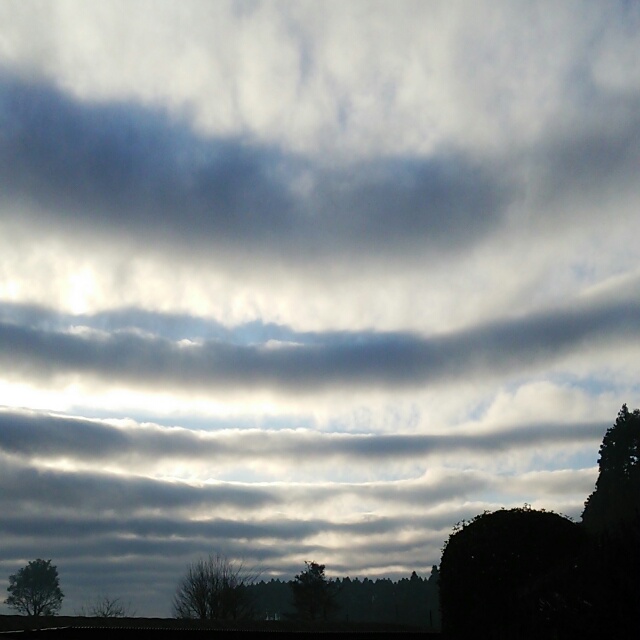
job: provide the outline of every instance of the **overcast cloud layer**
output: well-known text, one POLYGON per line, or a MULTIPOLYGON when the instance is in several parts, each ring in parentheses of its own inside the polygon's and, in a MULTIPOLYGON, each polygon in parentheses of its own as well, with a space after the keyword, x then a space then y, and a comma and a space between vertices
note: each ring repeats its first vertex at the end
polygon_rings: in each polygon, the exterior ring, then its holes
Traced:
POLYGON ((330 576, 427 576, 454 524, 487 509, 531 504, 578 518, 596 479, 598 446, 622 404, 640 405, 640 259, 633 240, 640 234, 640 5, 632 2, 475 2, 160 1, 5 0, 0 5, 0 496, 2 502, 0 592, 11 574, 34 557, 53 559, 66 596, 62 612, 72 614, 103 593, 130 602, 139 615, 171 616, 171 596, 187 564, 210 552, 226 554, 271 576, 292 577, 309 560, 325 563, 330 576))

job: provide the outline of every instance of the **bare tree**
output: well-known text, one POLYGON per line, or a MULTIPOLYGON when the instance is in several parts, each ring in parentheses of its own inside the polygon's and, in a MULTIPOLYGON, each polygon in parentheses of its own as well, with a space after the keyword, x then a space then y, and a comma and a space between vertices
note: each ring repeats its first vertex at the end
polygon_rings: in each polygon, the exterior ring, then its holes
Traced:
POLYGON ((251 604, 246 587, 255 581, 256 575, 246 571, 242 563, 235 563, 227 558, 219 555, 211 555, 187 566, 187 573, 179 582, 173 601, 174 614, 176 618, 213 619, 236 619, 248 617, 251 613, 251 604))
POLYGON ((86 606, 82 606, 77 615, 102 618, 112 618, 133 617, 137 613, 131 607, 130 603, 126 604, 119 598, 113 598, 107 595, 103 595, 96 598, 93 602, 86 606))

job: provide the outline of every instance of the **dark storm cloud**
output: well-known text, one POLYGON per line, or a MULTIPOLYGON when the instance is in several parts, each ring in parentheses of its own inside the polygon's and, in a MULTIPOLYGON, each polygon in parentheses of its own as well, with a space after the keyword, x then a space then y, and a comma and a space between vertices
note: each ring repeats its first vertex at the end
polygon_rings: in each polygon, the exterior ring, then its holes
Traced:
POLYGON ((58 376, 90 376, 104 382, 141 388, 165 388, 189 390, 235 389, 242 390, 265 388, 290 392, 319 390, 336 387, 419 386, 463 378, 498 375, 553 363, 560 357, 595 344, 620 343, 637 338, 640 333, 640 302, 631 300, 587 305, 582 303, 521 318, 500 320, 449 334, 426 337, 405 333, 291 333, 290 338, 298 344, 256 345, 210 340, 184 344, 132 331, 118 331, 111 333, 50 331, 0 322, 0 358, 9 376, 53 380, 58 376))
POLYGON ((330 169, 273 148, 256 146, 239 139, 203 139, 161 114, 129 105, 99 105, 75 102, 50 87, 24 83, 8 76, 0 81, 0 116, 4 135, 0 139, 0 180, 5 208, 10 203, 40 210, 40 224, 55 227, 63 223, 68 231, 79 227, 102 234, 115 233, 147 243, 150 238, 164 238, 172 242, 208 250, 224 248, 240 251, 276 252, 280 258, 361 254, 365 252, 394 251, 409 244, 442 248, 473 240, 496 225, 512 194, 499 173, 452 152, 430 160, 389 159, 330 169))
POLYGON ((497 430, 477 435, 458 433, 447 435, 367 435, 322 433, 301 430, 196 432, 183 429, 154 427, 115 427, 101 422, 31 413, 2 411, 0 415, 0 449, 8 454, 29 458, 75 460, 79 462, 100 462, 130 466, 137 463, 145 466, 186 459, 193 463, 242 462, 249 460, 304 460, 308 462, 346 458, 353 462, 361 461, 423 458, 430 455, 458 452, 496 452, 551 444, 589 442, 599 440, 609 425, 597 422, 576 424, 532 424, 497 430))

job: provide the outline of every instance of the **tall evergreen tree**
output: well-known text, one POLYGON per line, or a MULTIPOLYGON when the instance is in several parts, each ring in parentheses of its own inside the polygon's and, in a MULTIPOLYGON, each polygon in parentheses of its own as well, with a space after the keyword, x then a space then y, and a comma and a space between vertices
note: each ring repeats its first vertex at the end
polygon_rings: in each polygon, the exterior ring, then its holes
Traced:
POLYGON ((619 412, 614 425, 607 430, 600 447, 599 474, 594 491, 586 501, 582 518, 584 526, 591 533, 587 556, 581 562, 584 575, 583 597, 590 605, 589 629, 600 637, 640 637, 640 581, 637 577, 640 573, 640 410, 629 411, 625 403, 619 412))
POLYGON ((298 574, 290 584, 293 594, 293 603, 299 616, 305 618, 313 620, 320 619, 327 619, 336 607, 336 596, 335 585, 325 577, 325 565, 312 562, 305 562, 307 569, 298 574))
POLYGON ((640 512, 640 410, 629 411, 625 403, 621 409, 613 426, 608 429, 603 439, 599 452, 599 474, 594 491, 587 500, 582 516, 584 524, 589 530, 598 532, 615 529, 624 524, 638 519, 640 512))

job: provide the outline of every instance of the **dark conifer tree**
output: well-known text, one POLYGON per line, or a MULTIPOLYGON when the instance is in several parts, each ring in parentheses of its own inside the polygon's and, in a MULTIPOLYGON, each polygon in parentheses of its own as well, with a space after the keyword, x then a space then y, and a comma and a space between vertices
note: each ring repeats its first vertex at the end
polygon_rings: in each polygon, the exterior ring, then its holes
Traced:
POLYGON ((594 491, 586 501, 583 516, 583 523, 590 535, 590 541, 581 564, 583 573, 582 590, 584 600, 589 603, 590 609, 588 628, 594 635, 613 637, 636 637, 640 636, 640 535, 640 410, 629 411, 625 403, 619 412, 614 425, 607 430, 600 447, 599 474, 594 491))
POLYGON ((305 562, 307 569, 294 577, 296 578, 290 583, 293 595, 293 603, 299 617, 315 620, 320 619, 327 619, 336 607, 336 595, 335 584, 327 579, 325 575, 325 566, 314 562, 305 562))
POLYGON ((625 403, 619 412, 615 424, 606 431, 599 452, 599 474, 594 492, 587 499, 582 517, 585 525, 589 530, 596 532, 611 531, 619 528, 624 523, 629 523, 638 520, 640 512, 640 410, 629 411, 625 403))

